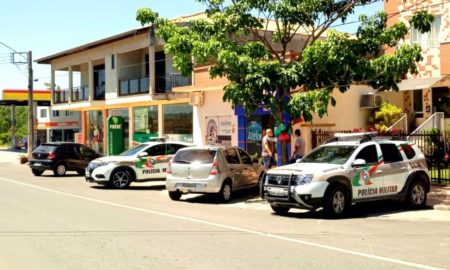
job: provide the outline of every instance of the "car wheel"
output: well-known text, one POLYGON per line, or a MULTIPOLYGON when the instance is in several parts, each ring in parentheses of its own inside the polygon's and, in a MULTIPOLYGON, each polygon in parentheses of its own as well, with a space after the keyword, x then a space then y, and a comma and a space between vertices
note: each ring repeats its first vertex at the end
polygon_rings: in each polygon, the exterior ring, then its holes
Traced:
POLYGON ((78 170, 77 169, 77 173, 81 176, 84 176, 85 174, 85 170, 80 170, 82 169, 78 170))
POLYGON ((127 171, 123 170, 117 170, 119 171, 115 171, 111 176, 110 183, 112 187, 121 189, 126 188, 129 186, 132 180, 131 178, 131 174, 127 171))
POLYGON ((58 163, 60 164, 57 164, 53 171, 55 176, 64 176, 66 174, 67 170, 66 165, 62 163, 58 163))
POLYGON ((223 184, 221 189, 219 193, 218 192, 218 197, 221 202, 227 202, 231 199, 231 195, 232 189, 230 181, 225 181, 223 184))
POLYGON ((349 202, 348 201, 347 192, 346 188, 340 185, 336 185, 332 187, 331 187, 326 194, 324 200, 324 209, 328 217, 333 218, 338 218, 343 216, 346 211, 349 202))
POLYGON ((183 194, 179 191, 170 191, 168 192, 170 199, 171 199, 175 201, 181 200, 180 199, 182 195, 183 194))
POLYGON ((278 206, 271 204, 270 205, 271 207, 274 212, 279 215, 283 215, 287 214, 290 209, 289 207, 278 206))
POLYGON ((43 170, 33 169, 32 168, 32 173, 36 176, 41 176, 42 175, 44 171, 43 170))
POLYGON ((425 187, 422 181, 418 180, 414 180, 410 186, 408 192, 406 199, 406 203, 411 207, 415 209, 421 208, 425 206, 427 199, 427 195, 425 187))

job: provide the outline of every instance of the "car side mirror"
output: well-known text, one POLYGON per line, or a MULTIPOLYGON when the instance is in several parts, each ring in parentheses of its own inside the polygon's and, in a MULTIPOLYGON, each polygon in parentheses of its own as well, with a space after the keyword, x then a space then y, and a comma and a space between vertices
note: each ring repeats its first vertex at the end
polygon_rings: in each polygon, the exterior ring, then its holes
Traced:
POLYGON ((258 162, 260 161, 256 158, 255 158, 252 160, 254 164, 260 163, 258 162))
POLYGON ((138 153, 137 157, 140 158, 148 157, 148 153, 146 152, 140 152, 142 153, 138 153))
POLYGON ((356 159, 352 164, 351 166, 354 167, 360 167, 366 165, 366 161, 363 159, 356 159))

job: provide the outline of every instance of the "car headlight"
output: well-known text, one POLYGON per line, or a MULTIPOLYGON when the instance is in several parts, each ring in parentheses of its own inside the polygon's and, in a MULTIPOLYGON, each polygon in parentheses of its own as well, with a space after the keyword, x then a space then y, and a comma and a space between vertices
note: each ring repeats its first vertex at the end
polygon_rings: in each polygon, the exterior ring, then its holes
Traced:
POLYGON ((112 163, 113 162, 101 162, 97 163, 89 163, 88 168, 93 169, 100 167, 105 166, 112 163))
POLYGON ((296 185, 303 185, 311 183, 312 179, 313 179, 313 175, 311 174, 308 174, 304 175, 299 175, 297 176, 295 181, 296 183, 296 185))

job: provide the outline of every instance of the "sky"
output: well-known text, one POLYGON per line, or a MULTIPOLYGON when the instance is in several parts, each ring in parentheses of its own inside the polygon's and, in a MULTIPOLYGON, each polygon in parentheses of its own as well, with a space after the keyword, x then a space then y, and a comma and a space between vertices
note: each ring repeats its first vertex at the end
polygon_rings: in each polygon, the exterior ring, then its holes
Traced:
MULTIPOLYGON (((110 36, 142 27, 135 19, 136 11, 140 8, 149 7, 158 12, 162 17, 171 18, 203 11, 206 7, 194 0, 82 0, 72 1, 50 0, 0 0, 0 41, 18 52, 25 52, 32 51, 33 59, 34 60, 110 36)), ((11 50, 0 43, 0 89, 27 89, 28 85, 27 72, 27 64, 17 65, 9 63, 11 50)), ((44 83, 50 82, 50 66, 33 63, 34 81, 34 89, 45 89, 44 83)), ((384 2, 380 1, 367 7, 356 10, 355 14, 349 18, 348 22, 356 21, 360 13, 371 15, 382 9, 384 2)), ((354 33, 358 25, 357 23, 336 27, 337 30, 354 33)))

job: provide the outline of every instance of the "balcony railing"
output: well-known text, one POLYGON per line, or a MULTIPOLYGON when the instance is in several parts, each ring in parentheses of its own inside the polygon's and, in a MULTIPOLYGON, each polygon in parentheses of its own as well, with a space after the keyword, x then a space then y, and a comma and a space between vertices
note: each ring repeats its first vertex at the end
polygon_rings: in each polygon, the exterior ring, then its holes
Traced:
POLYGON ((140 94, 144 94, 149 93, 149 77, 140 77, 142 78, 126 79, 119 80, 119 95, 122 96, 140 94))
POLYGON ((72 102, 83 101, 85 101, 89 99, 89 88, 86 84, 85 86, 73 87, 72 94, 72 102))
POLYGON ((59 90, 55 90, 54 99, 54 103, 57 104, 63 103, 67 103, 69 98, 69 89, 61 89, 59 90))
POLYGON ((171 74, 157 75, 156 80, 156 93, 166 93, 171 92, 174 87, 178 87, 191 85, 192 84, 191 77, 185 77, 178 73, 169 73, 171 74))

